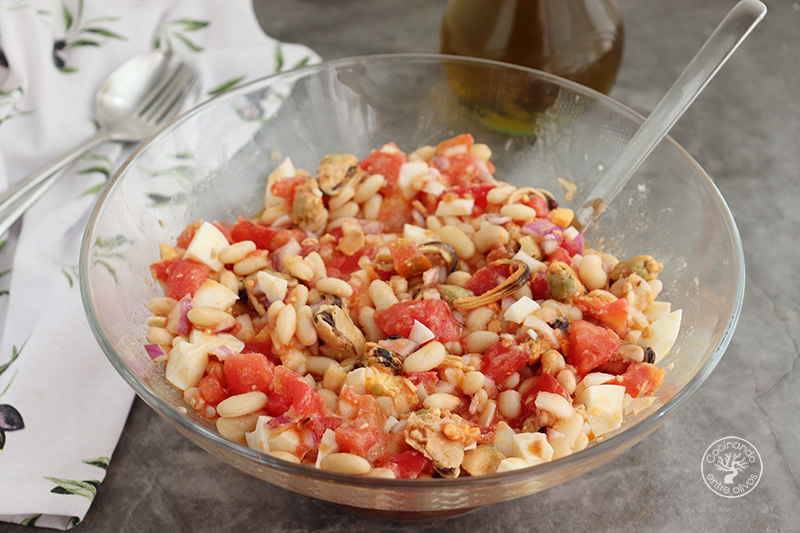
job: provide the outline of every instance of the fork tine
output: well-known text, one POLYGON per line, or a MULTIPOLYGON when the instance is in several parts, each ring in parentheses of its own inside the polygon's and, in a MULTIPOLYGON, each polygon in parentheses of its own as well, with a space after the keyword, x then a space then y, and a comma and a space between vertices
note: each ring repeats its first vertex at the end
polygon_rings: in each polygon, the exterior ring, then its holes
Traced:
POLYGON ((159 97, 155 100, 150 108, 142 114, 144 119, 148 121, 160 121, 165 109, 171 108, 174 104, 176 96, 180 97, 185 91, 185 87, 192 84, 196 75, 194 71, 186 67, 173 77, 170 84, 164 88, 159 97))
POLYGON ((195 89, 199 80, 199 76, 196 72, 191 71, 189 79, 185 81, 173 91, 171 91, 169 97, 165 97, 158 109, 154 109, 150 114, 156 122, 161 122, 179 110, 185 100, 195 89))
POLYGON ((170 63, 170 59, 169 58, 164 61, 166 62, 165 67, 171 69, 167 72, 165 72, 149 91, 146 96, 139 105, 133 112, 134 115, 141 115, 149 109, 162 93, 169 85, 174 77, 182 70, 186 67, 182 62, 173 67, 170 63))
POLYGON ((181 86, 184 82, 186 76, 191 74, 188 68, 185 64, 181 63, 167 76, 166 83, 162 84, 157 92, 152 93, 147 103, 138 110, 137 115, 144 120, 150 121, 154 111, 160 108, 165 100, 169 98, 176 88, 181 86))

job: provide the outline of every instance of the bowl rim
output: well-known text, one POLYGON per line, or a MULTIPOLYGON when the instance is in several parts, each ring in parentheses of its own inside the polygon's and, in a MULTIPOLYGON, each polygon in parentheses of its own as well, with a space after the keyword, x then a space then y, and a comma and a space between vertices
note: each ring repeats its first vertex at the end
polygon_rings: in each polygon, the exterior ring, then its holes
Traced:
POLYGON ((206 108, 215 100, 246 91, 249 87, 274 79, 294 77, 349 65, 373 62, 409 62, 413 61, 446 62, 501 67, 531 74, 578 93, 602 100, 639 125, 645 120, 643 116, 624 104, 600 92, 547 72, 491 60, 428 53, 398 53, 366 55, 329 60, 295 69, 266 75, 235 86, 201 102, 175 118, 139 145, 118 169, 93 207, 82 241, 80 255, 80 287, 84 310, 92 332, 110 363, 142 400, 181 430, 196 435, 231 454, 251 460, 271 469, 304 476, 309 475, 317 480, 356 485, 363 488, 390 489, 406 491, 429 490, 436 488, 452 490, 519 482, 535 475, 542 475, 582 464, 590 464, 592 459, 633 445, 653 430, 691 396, 708 377, 722 358, 730 342, 739 319, 745 293, 745 262, 740 234, 728 205, 711 178, 689 153, 669 135, 663 141, 671 144, 693 167, 720 207, 736 255, 733 267, 737 270, 738 283, 730 315, 714 350, 681 390, 650 415, 608 439, 602 439, 583 450, 549 462, 522 469, 474 477, 415 479, 393 479, 359 476, 328 471, 277 459, 225 438, 182 413, 148 389, 134 372, 120 358, 99 322, 94 318, 95 312, 90 288, 87 282, 90 264, 89 256, 95 227, 106 200, 128 168, 138 155, 170 130, 206 108))

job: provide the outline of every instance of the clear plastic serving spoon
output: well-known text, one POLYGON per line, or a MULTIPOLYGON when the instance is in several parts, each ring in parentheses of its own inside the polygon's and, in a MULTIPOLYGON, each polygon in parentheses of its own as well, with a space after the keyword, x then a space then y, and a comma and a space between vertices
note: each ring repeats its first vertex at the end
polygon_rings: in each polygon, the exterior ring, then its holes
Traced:
POLYGON ((585 232, 598 218, 635 172, 753 29, 765 16, 767 9, 763 3, 757 0, 740 0, 726 16, 624 148, 621 155, 588 195, 587 200, 577 212, 572 225, 585 232))
POLYGON ((195 90, 199 77, 197 71, 167 51, 155 50, 129 59, 112 72, 99 88, 95 98, 95 112, 101 128, 94 135, 69 152, 22 179, 0 195, 0 236, 62 176, 62 172, 90 150, 107 141, 141 141, 152 135, 176 115, 185 100, 195 90))

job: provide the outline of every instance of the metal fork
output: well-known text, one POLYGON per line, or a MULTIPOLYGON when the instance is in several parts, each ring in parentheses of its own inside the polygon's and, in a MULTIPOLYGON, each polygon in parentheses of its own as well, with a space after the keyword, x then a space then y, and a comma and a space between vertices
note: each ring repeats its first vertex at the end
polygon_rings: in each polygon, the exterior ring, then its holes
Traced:
MULTIPOLYGON (((155 133, 177 114, 185 101, 194 91, 199 81, 199 74, 192 67, 165 51, 154 51, 134 58, 123 66, 139 67, 145 70, 152 80, 145 85, 146 91, 132 110, 119 106, 120 95, 104 93, 108 80, 100 90, 95 105, 101 125, 95 135, 67 153, 24 178, 0 195, 0 237, 46 192, 51 188, 72 164, 89 151, 105 142, 112 141, 140 142, 155 133)), ((124 90, 124 84, 118 84, 124 90)))

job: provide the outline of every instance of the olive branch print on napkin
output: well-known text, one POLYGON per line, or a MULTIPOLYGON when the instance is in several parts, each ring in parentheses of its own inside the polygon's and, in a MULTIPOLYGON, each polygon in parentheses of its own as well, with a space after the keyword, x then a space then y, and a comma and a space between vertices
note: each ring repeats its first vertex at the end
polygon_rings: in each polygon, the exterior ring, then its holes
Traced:
MULTIPOLYGON (((0 404, 0 452, 4 448, 7 437, 5 433, 24 429, 25 425, 22 416, 16 408, 9 404, 0 404)), ((7 371, 20 355, 21 350, 14 346, 10 360, 4 364, 0 365, 0 378, 7 371)), ((0 392, 0 398, 8 391, 14 380, 17 374, 18 370, 13 373, 3 389, 0 392)))
MULTIPOLYGON (((82 21, 84 4, 84 0, 78 0, 77 5, 73 11, 66 2, 62 3, 62 15, 64 30, 64 37, 54 40, 53 51, 53 61, 56 67, 63 73, 72 73, 78 71, 77 67, 67 64, 68 52, 75 48, 88 46, 99 47, 112 39, 127 40, 125 37, 107 28, 103 24, 117 21, 120 17, 112 16, 97 17, 84 22, 82 21)), ((51 13, 40 10, 40 14, 47 15, 51 13)))
POLYGON ((211 23, 208 21, 181 18, 172 20, 161 26, 155 36, 152 43, 152 48, 155 49, 163 48, 169 51, 173 51, 173 41, 176 40, 186 46, 185 47, 194 52, 199 52, 204 49, 192 40, 188 33, 199 31, 207 27, 211 23))
MULTIPOLYGON (((56 494, 84 496, 91 502, 94 498, 101 483, 99 480, 73 480, 51 477, 44 477, 56 485, 49 492, 56 494)), ((109 465, 110 459, 107 457, 99 457, 81 461, 85 464, 107 470, 109 465)), ((28 526, 34 526, 42 514, 35 514, 23 520, 19 525, 28 526)), ((65 528, 69 529, 80 523, 80 518, 76 516, 72 516, 65 528)))

